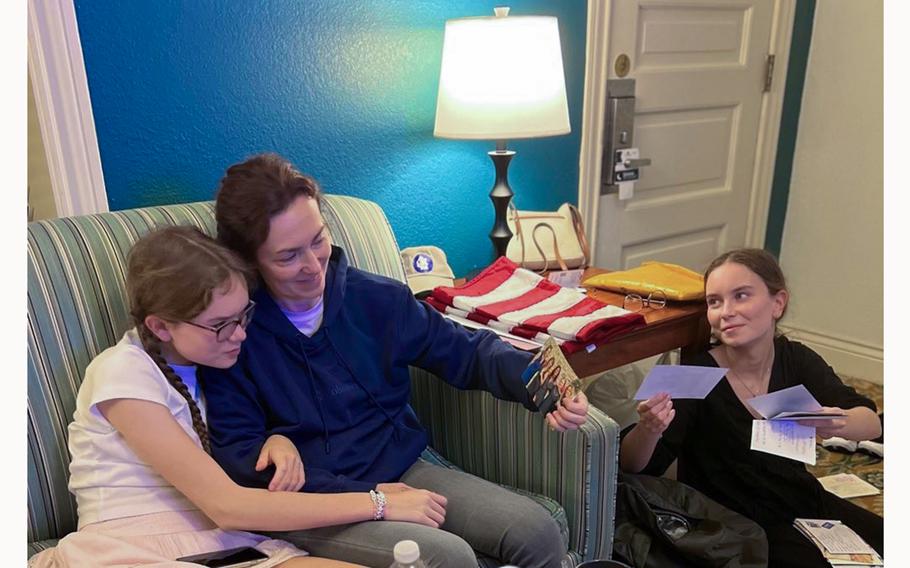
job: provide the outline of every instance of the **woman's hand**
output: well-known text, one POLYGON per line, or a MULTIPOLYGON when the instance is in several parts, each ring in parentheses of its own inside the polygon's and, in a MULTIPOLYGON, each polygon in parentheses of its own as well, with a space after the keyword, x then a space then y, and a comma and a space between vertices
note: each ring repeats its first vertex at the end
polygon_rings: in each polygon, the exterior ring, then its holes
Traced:
POLYGON ((299 491, 305 482, 305 476, 304 467, 297 448, 287 437, 275 434, 269 437, 263 445, 255 467, 255 471, 262 471, 271 464, 275 464, 275 473, 268 487, 269 491, 299 491))
POLYGON ((571 398, 562 398, 558 401, 556 410, 551 412, 546 415, 546 420, 551 429, 561 432, 568 430, 576 430, 581 425, 586 422, 589 404, 584 392, 580 392, 571 398))
POLYGON ((796 421, 801 425, 815 427, 817 436, 824 438, 829 438, 835 436, 843 436, 844 430, 848 423, 848 417, 842 415, 846 413, 843 409, 835 407, 822 407, 819 413, 831 413, 841 415, 827 419, 819 419, 796 421))
POLYGON ((376 487, 386 495, 386 502, 384 516, 384 520, 412 522, 438 529, 444 523, 447 501, 444 496, 427 490, 413 488, 403 483, 393 483, 391 484, 380 484, 376 487))
POLYGON ((659 436, 665 431, 674 418, 676 413, 669 395, 666 391, 657 394, 649 399, 638 404, 637 411, 640 417, 638 427, 643 429, 651 435, 659 436))
POLYGON ((622 439, 619 458, 621 470, 631 473, 639 473, 646 467, 651 459, 662 434, 668 427, 676 415, 670 395, 665 392, 661 392, 638 404, 637 409, 639 420, 636 426, 622 439))

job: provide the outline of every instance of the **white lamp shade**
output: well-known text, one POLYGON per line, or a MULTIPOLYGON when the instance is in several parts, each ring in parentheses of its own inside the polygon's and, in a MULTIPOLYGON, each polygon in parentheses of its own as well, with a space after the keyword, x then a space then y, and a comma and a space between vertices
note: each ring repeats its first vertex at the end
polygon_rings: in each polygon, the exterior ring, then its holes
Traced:
POLYGON ((551 16, 497 16, 447 20, 445 27, 434 136, 461 139, 488 139, 503 140, 565 134, 571 132, 557 19, 551 16))

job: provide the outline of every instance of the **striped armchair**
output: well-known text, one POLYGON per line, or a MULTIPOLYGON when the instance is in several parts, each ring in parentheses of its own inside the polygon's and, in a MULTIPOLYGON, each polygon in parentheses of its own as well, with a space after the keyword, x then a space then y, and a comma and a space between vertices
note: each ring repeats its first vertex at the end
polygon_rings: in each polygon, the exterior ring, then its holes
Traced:
MULTIPOLYGON (((214 235, 214 213, 212 201, 191 204, 162 206, 35 222, 28 225, 28 543, 29 557, 77 528, 76 502, 67 489, 69 461, 66 435, 75 405, 76 394, 87 365, 101 351, 117 342, 129 323, 124 287, 126 253, 138 237, 161 225, 192 224, 214 235)), ((610 557, 612 543, 619 426, 593 407, 587 424, 579 431, 560 435, 547 430, 541 416, 527 412, 520 405, 497 400, 483 391, 459 391, 420 370, 414 368, 412 404, 429 432, 432 448, 424 456, 449 467, 457 467, 532 497, 546 507, 560 523, 569 548, 567 564, 573 566, 583 560, 610 557)), ((322 212, 335 242, 345 249, 353 266, 404 281, 397 243, 385 216, 376 203, 350 197, 326 196, 322 212)), ((479 558, 480 565, 496 565, 488 558, 479 558)))

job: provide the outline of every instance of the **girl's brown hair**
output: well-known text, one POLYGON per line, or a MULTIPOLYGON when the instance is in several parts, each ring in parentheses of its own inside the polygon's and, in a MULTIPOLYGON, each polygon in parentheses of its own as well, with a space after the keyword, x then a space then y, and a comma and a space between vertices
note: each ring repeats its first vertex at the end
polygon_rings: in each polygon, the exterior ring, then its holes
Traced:
POLYGON ((250 288, 253 281, 252 271, 243 260, 195 227, 173 226, 152 231, 136 242, 129 253, 126 284, 131 316, 144 348, 175 390, 182 395, 189 405, 195 430, 206 452, 211 451, 208 433, 199 408, 185 384, 165 360, 161 350, 161 341, 145 324, 146 317, 153 314, 167 321, 190 320, 206 309, 212 299, 213 292, 232 286, 232 276, 238 277, 250 288))
POLYGON ((220 182, 216 194, 216 220, 219 241, 236 252, 248 262, 255 267, 257 250, 268 238, 271 218, 285 211, 299 196, 314 198, 321 207, 321 191, 315 179, 297 170, 288 160, 274 153, 266 153, 253 156, 242 162, 229 167, 220 182))
MULTIPOLYGON (((722 254, 713 260, 705 271, 704 280, 706 285, 709 274, 725 263, 731 262, 743 265, 757 275, 764 282, 772 296, 783 290, 788 291, 786 281, 777 259, 770 253, 762 249, 754 248, 742 248, 732 250, 722 254)), ((787 306, 784 306, 781 319, 786 311, 787 306)))

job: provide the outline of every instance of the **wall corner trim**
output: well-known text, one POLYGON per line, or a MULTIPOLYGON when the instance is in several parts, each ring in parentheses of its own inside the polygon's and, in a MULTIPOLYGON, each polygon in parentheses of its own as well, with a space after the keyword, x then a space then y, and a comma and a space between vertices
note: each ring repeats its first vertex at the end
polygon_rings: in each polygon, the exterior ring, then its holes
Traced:
POLYGON ((816 0, 798 0, 794 7, 791 42, 785 79, 786 83, 781 113, 779 131, 770 198, 768 208, 764 245, 765 249, 779 257, 780 256, 793 167, 805 79, 809 62, 816 0))
POLYGON ((763 248, 765 242, 773 191, 773 183, 784 103, 796 0, 775 0, 769 53, 776 56, 771 89, 763 98, 761 106, 761 115, 756 150, 749 210, 745 238, 746 246, 763 248))
POLYGON ((71 216, 107 211, 108 205, 97 139, 73 0, 28 0, 28 64, 42 136, 45 146, 56 208, 58 216, 71 216))
POLYGON ((585 72, 581 137, 579 153, 579 171, 578 202, 588 239, 590 251, 590 263, 596 257, 598 216, 601 184, 601 157, 603 149, 602 139, 606 97, 606 79, 609 75, 608 44, 608 36, 612 0, 587 0, 587 22, 585 72))

